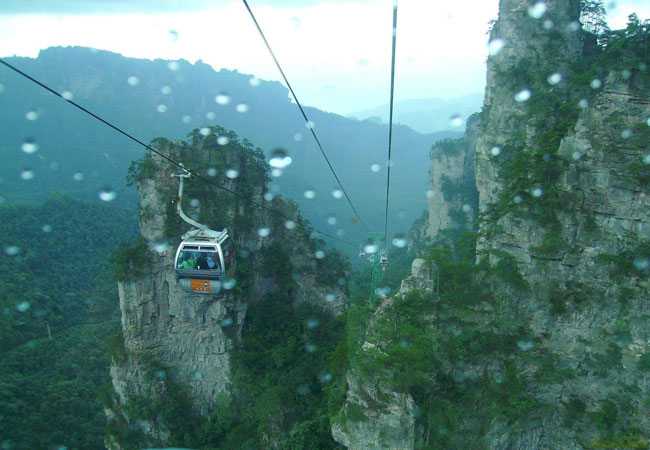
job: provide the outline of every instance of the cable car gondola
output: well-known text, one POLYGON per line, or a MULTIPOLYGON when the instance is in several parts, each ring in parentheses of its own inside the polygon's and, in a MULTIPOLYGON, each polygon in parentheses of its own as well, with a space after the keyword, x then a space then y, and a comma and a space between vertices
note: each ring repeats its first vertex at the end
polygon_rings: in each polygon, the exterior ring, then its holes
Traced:
POLYGON ((388 263, 388 256, 387 251, 383 251, 380 256, 380 264, 382 268, 382 269, 384 272, 386 268, 388 263))
POLYGON ((183 183, 185 178, 190 178, 190 174, 175 175, 180 181, 177 203, 177 211, 183 220, 196 228, 190 230, 182 236, 182 240, 176 252, 174 264, 175 271, 179 286, 187 293, 203 293, 216 294, 220 292, 223 282, 233 276, 236 264, 235 247, 226 229, 219 231, 212 230, 186 216, 182 209, 182 203, 183 183))

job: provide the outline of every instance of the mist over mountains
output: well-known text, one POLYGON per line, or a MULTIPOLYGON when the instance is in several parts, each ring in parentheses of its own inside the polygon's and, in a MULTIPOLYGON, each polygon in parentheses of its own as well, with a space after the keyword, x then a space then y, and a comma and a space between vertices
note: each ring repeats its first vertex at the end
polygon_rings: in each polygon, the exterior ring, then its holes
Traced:
MULTIPOLYGON (((264 150, 267 156, 276 148, 282 148, 292 157, 292 163, 281 176, 272 180, 269 192, 294 199, 300 205, 302 214, 321 230, 350 239, 362 239, 365 234, 345 199, 336 199, 330 194, 337 185, 298 109, 288 97, 288 90, 278 82, 261 81, 250 75, 224 69, 217 71, 202 62, 151 60, 127 58, 115 53, 78 47, 56 47, 41 51, 38 58, 11 57, 7 61, 144 142, 162 136, 171 139, 182 139, 193 129, 219 124, 264 150), (303 193, 313 189, 316 198, 307 199, 303 193)), ((43 199, 52 191, 64 191, 77 198, 99 201, 98 193, 116 193, 114 205, 136 207, 135 191, 126 187, 124 181, 130 162, 145 154, 142 147, 3 66, 0 72, 0 136, 0 154, 5 162, 0 169, 0 195, 5 202, 31 202, 43 199)), ((368 120, 354 120, 306 106, 306 112, 337 174, 363 219, 371 229, 383 228, 386 182, 388 126, 368 120)), ((420 134, 406 126, 396 125, 393 132, 393 163, 391 171, 391 203, 389 227, 393 233, 405 231, 425 208, 430 147, 439 139, 459 136, 454 132, 420 134)), ((210 177, 210 167, 194 169, 210 177)))

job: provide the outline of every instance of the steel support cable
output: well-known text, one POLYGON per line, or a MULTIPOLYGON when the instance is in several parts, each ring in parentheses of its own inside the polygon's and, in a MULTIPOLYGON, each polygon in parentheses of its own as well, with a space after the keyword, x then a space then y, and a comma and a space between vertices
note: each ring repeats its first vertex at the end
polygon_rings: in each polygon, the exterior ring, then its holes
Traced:
POLYGON ((396 57, 397 14, 398 8, 397 4, 398 0, 395 0, 393 8, 392 44, 391 80, 390 97, 389 128, 388 151, 387 174, 386 200, 385 211, 385 218, 384 237, 387 246, 387 228, 389 203, 390 181, 390 177, 392 161, 391 157, 392 151, 393 110, 394 100, 395 61, 396 57))
MULTIPOLYGON (((167 156, 123 130, 82 106, 75 102, 66 98, 61 94, 53 89, 10 64, 0 58, 0 63, 41 87, 75 107, 135 142, 156 154, 186 172, 205 182, 229 193, 243 200, 267 211, 283 218, 297 223, 297 220, 235 192, 204 177, 196 171, 190 168, 186 168, 180 163, 167 156)), ((304 226, 308 231, 312 231, 340 242, 356 247, 357 245, 326 233, 309 226, 304 226)))
POLYGON ((370 231, 361 218, 358 212, 354 206, 348 194, 344 188, 340 180, 328 158, 314 130, 312 125, 305 112, 277 59, 266 38, 247 1, 248 0, 242 0, 251 17, 270 54, 293 97, 304 119, 307 126, 315 140, 320 151, 328 165, 338 184, 359 221, 366 231, 370 231))

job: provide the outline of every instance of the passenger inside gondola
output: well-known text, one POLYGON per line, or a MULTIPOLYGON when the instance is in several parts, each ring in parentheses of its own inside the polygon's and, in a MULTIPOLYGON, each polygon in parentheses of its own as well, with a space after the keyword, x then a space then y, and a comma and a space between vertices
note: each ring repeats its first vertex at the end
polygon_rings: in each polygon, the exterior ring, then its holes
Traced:
POLYGON ((196 269, 201 270, 207 270, 209 269, 207 261, 205 257, 205 253, 203 252, 202 252, 194 254, 197 256, 196 261, 196 269))

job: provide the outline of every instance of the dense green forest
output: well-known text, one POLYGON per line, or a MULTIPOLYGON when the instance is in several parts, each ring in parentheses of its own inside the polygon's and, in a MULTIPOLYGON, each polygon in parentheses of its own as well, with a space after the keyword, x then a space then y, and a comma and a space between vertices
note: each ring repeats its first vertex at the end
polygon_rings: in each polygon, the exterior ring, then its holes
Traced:
POLYGON ((109 381, 108 365, 110 361, 103 339, 119 330, 119 304, 111 269, 111 253, 120 241, 133 238, 138 227, 135 213, 107 205, 73 200, 61 194, 54 194, 39 205, 16 204, 0 206, 0 232, 2 253, 0 257, 0 306, 3 312, 3 325, 0 331, 0 442, 4 448, 19 449, 54 448, 63 444, 69 449, 103 449, 103 434, 106 421, 97 392, 98 388, 109 381))

